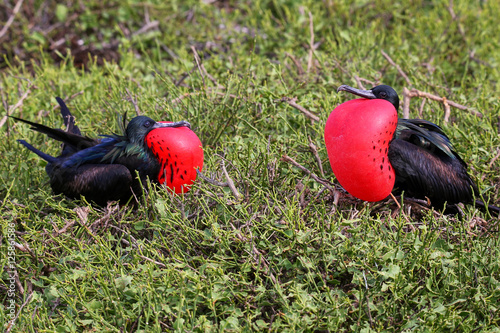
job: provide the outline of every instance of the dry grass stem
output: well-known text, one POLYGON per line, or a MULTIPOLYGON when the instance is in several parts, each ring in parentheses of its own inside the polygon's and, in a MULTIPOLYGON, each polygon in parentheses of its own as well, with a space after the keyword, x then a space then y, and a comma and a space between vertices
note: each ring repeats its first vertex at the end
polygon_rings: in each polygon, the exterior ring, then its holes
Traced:
POLYGON ((0 121, 0 128, 4 125, 9 115, 10 115, 18 108, 22 106, 24 101, 31 92, 31 88, 33 87, 33 83, 30 83, 24 93, 15 105, 9 107, 7 111, 7 113, 0 121))
POLYGON ((500 156, 500 150, 498 147, 497 150, 497 154, 493 157, 491 161, 489 162, 488 167, 491 168, 495 162, 500 156))
POLYGON ((132 32, 132 36, 136 36, 146 32, 153 29, 157 28, 159 25, 159 21, 155 20, 156 21, 148 22, 138 30, 133 33, 132 32))
POLYGON ((138 117, 139 115, 140 117, 141 113, 140 110, 138 106, 137 99, 137 97, 134 97, 128 89, 129 88, 125 88, 126 91, 128 96, 127 100, 133 104, 135 111, 138 117))
POLYGON ((307 72, 310 73, 312 69, 313 65, 313 59, 315 47, 314 44, 314 34, 313 17, 311 12, 309 12, 309 19, 310 39, 310 47, 308 61, 307 72))
POLYGON ((9 321, 9 325, 6 329, 5 333, 9 333, 15 326, 15 323, 25 306, 28 304, 32 297, 33 293, 33 292, 28 295, 28 296, 21 306, 17 311, 16 315, 15 316, 12 320, 9 321))
POLYGON ((315 158, 318 164, 320 171, 321 175, 323 178, 325 177, 321 159, 317 151, 317 147, 312 141, 310 137, 309 138, 309 147, 315 158))
POLYGON ((9 28, 12 24, 16 16, 20 9, 22 4, 23 4, 23 0, 19 0, 16 4, 13 10, 11 15, 0 32, 0 40, 3 38, 9 28))
POLYGON ((241 199, 241 196, 235 186, 233 181, 230 177, 226 169, 224 159, 222 159, 221 162, 221 166, 227 181, 228 186, 231 190, 236 199, 239 200, 241 199))
POLYGON ((304 172, 312 178, 312 179, 326 187, 332 192, 330 193, 335 193, 336 189, 333 188, 328 181, 319 177, 303 166, 287 155, 283 155, 281 159, 283 161, 291 164, 298 168, 304 172))
POLYGON ((360 88, 358 89, 362 89, 364 90, 366 89, 362 82, 361 81, 360 77, 356 75, 353 76, 356 82, 358 87, 360 88))
POLYGON ((194 55, 196 64, 203 82, 203 86, 206 87, 205 77, 204 76, 204 72, 201 68, 201 59, 200 59, 196 49, 195 46, 191 46, 191 50, 192 50, 194 55))
POLYGON ((404 78, 407 83, 407 84, 411 86, 412 84, 410 80, 406 74, 401 68, 398 64, 395 63, 389 55, 382 50, 381 51, 382 54, 390 64, 395 67, 400 75, 404 78))
POLYGON ((302 112, 307 117, 312 120, 317 122, 320 120, 318 116, 315 115, 300 105, 296 103, 297 98, 283 97, 281 99, 277 100, 274 101, 277 102, 285 102, 287 103, 294 108, 302 112))
POLYGON ((301 64, 300 63, 294 56, 287 52, 285 52, 285 55, 291 59, 295 66, 297 70, 299 76, 304 74, 304 71, 301 64))

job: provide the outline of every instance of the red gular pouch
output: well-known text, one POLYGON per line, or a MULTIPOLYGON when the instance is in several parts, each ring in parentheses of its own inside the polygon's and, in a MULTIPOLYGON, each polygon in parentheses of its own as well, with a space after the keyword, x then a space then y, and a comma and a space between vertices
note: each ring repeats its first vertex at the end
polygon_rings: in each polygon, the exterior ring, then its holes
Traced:
MULTIPOLYGON (((158 128, 149 132, 145 139, 146 143, 160 162, 161 166, 158 176, 159 183, 164 185, 175 193, 187 193, 197 177, 197 169, 202 171, 204 156, 201 142, 197 135, 188 127, 167 127, 165 128, 158 128)), ((172 122, 162 121, 164 123, 170 123, 172 122)))
POLYGON ((325 127, 325 141, 328 155, 332 170, 342 187, 352 195, 362 200, 369 201, 380 201, 387 197, 392 191, 395 181, 395 173, 388 159, 389 144, 392 139, 398 123, 397 112, 395 108, 390 102, 380 99, 354 99, 341 104, 331 112, 325 127))

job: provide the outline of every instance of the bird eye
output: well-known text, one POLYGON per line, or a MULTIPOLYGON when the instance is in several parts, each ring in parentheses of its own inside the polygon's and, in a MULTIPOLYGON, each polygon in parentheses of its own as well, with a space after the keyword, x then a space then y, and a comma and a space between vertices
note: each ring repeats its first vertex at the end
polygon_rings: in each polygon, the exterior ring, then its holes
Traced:
POLYGON ((147 128, 151 127, 153 124, 153 122, 149 120, 148 120, 144 122, 143 126, 147 128))
POLYGON ((382 98, 383 98, 387 97, 387 93, 385 92, 380 92, 379 96, 382 98))

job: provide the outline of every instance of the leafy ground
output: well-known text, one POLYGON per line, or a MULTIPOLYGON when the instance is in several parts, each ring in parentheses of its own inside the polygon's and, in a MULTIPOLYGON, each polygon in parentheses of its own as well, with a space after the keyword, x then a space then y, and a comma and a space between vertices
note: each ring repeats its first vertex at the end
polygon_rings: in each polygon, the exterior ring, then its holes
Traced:
MULTIPOLYGON (((0 191, 3 253, 7 253, 7 224, 16 224, 16 326, 8 326, 8 257, 0 258, 1 327, 11 332, 260 331, 500 331, 500 252, 498 220, 468 205, 461 216, 449 216, 408 201, 400 212, 392 200, 373 204, 357 201, 341 191, 339 198, 306 173, 284 159, 285 154, 315 174, 335 184, 323 141, 323 127, 332 108, 351 97, 334 92, 340 84, 371 86, 383 82, 399 90, 414 88, 446 98, 482 113, 482 117, 452 107, 449 123, 443 122, 445 110, 441 102, 412 98, 410 116, 427 118, 443 127, 468 165, 486 200, 499 205, 499 115, 500 3, 496 1, 295 1, 291 0, 127 2, 69 2, 62 4, 40 1, 24 2, 0 39, 0 69, 3 112, 51 126, 63 127, 54 96, 65 98, 81 129, 90 136, 117 131, 116 113, 135 114, 134 99, 139 112, 160 120, 189 120, 205 146, 205 175, 224 183, 223 162, 238 192, 199 180, 187 196, 172 196, 160 188, 152 188, 139 209, 109 205, 106 209, 52 195, 42 160, 15 142, 20 137, 51 154, 58 154, 59 144, 3 117, 1 125, 0 191), (320 119, 315 122, 289 103, 290 98, 320 119)), ((14 1, 1 4, 0 21, 7 22, 16 7, 14 1)))

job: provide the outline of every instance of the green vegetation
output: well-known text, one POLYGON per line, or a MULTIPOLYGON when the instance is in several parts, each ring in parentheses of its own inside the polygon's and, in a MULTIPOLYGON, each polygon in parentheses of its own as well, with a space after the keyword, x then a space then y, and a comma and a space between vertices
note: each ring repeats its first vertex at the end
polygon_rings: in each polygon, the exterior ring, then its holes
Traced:
MULTIPOLYGON (((46 163, 15 141, 22 138, 51 155, 58 154, 60 144, 9 119, 1 127, 0 158, 1 253, 7 253, 9 223, 15 223, 17 283, 15 332, 294 331, 348 332, 353 331, 499 331, 500 322, 500 249, 498 220, 468 205, 462 217, 445 215, 408 202, 400 212, 391 200, 370 205, 343 194, 335 207, 333 194, 301 170, 281 159, 286 154, 320 177, 322 172, 308 144, 315 144, 328 181, 334 182, 323 141, 323 127, 332 108, 351 97, 335 92, 339 84, 358 85, 356 78, 392 85, 398 92, 414 88, 441 96, 483 113, 483 118, 452 107, 450 122, 445 124, 443 103, 413 98, 410 116, 417 119, 421 105, 424 118, 442 126, 469 167, 486 200, 499 205, 500 144, 499 127, 500 3, 496 1, 370 1, 263 0, 253 1, 163 1, 128 2, 69 2, 57 5, 42 1, 25 2, 1 41, 0 88, 4 112, 62 129, 55 96, 65 97, 83 133, 92 136, 117 130, 117 114, 135 115, 133 97, 141 113, 160 120, 189 120, 205 146, 205 175, 225 183, 222 161, 241 196, 237 199, 231 190, 199 180, 187 196, 172 196, 160 188, 151 188, 139 209, 109 205, 106 209, 52 195, 44 167, 46 163), (320 118, 316 123, 283 100, 296 97, 296 102, 320 118), (408 76, 410 84, 381 53, 383 49, 408 76), (310 12, 313 20, 314 49, 311 53, 310 12)), ((0 327, 8 329, 9 258, 0 257, 0 327)), ((0 21, 6 22, 14 6, 3 3, 0 21)))

